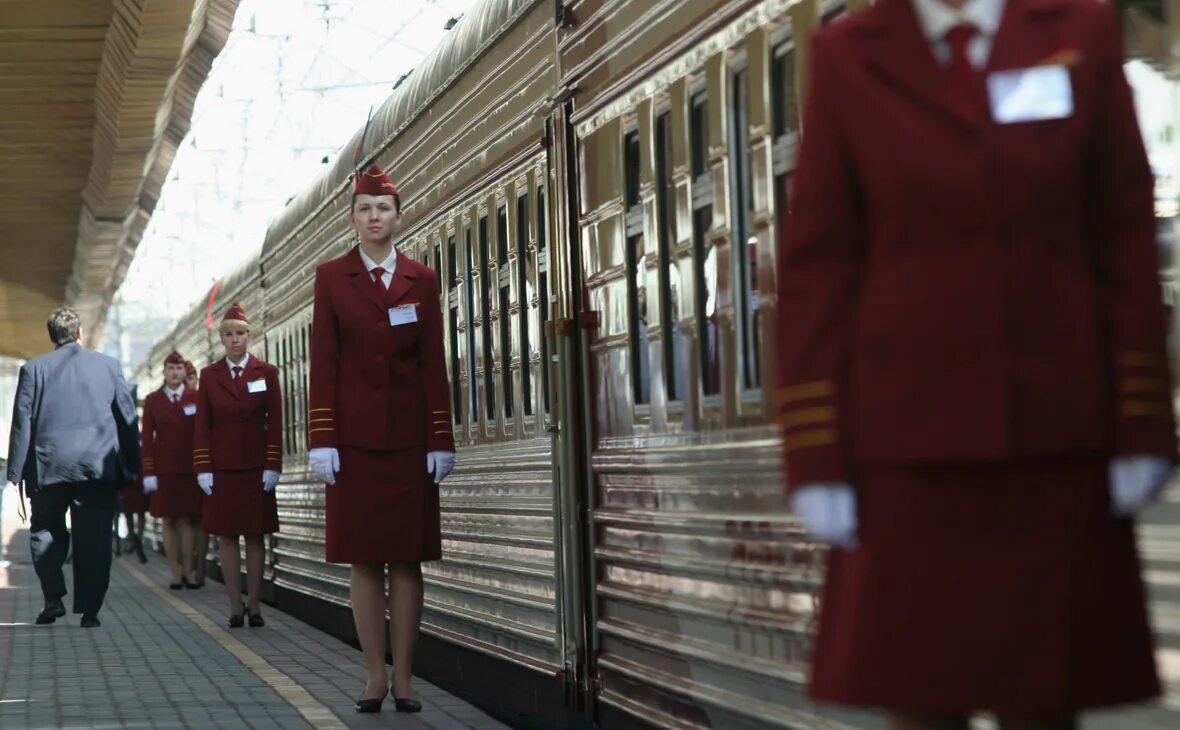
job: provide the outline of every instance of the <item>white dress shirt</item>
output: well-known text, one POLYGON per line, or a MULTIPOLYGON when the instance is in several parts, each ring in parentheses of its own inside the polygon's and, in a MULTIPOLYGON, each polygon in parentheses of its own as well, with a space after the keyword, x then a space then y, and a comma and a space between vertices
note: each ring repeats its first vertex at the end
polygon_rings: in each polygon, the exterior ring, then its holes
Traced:
POLYGON ((168 386, 164 386, 164 391, 170 402, 177 402, 183 394, 184 390, 184 384, 175 389, 169 388, 168 386))
POLYGON ((951 50, 946 39, 947 32, 959 24, 971 24, 980 31, 970 40, 967 49, 968 58, 975 67, 982 68, 987 64, 995 36, 1001 23, 1006 0, 968 0, 959 8, 954 8, 939 0, 911 0, 922 33, 931 42, 934 55, 944 66, 949 66, 951 59, 951 50))
POLYGON ((233 374, 233 368, 238 367, 242 368, 242 373, 244 376, 244 371, 249 361, 250 357, 248 352, 241 361, 237 363, 233 362, 227 355, 226 360, 229 369, 232 380, 233 374))
POLYGON ((364 266, 369 273, 371 280, 376 281, 373 269, 378 266, 381 266, 385 272, 382 276, 384 286, 388 290, 392 280, 396 266, 397 256, 396 248, 392 249, 390 254, 384 261, 379 264, 373 261, 364 251, 363 247, 358 249, 364 266))

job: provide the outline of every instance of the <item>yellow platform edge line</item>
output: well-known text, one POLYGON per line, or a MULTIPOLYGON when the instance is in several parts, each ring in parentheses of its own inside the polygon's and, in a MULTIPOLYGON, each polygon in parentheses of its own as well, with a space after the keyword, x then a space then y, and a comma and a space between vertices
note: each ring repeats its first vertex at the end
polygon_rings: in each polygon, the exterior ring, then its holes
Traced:
POLYGON ((330 709, 317 700, 299 684, 196 609, 179 598, 170 594, 135 566, 123 563, 114 563, 130 574, 162 600, 201 629, 275 691, 280 697, 291 705, 316 730, 347 730, 348 726, 330 709))

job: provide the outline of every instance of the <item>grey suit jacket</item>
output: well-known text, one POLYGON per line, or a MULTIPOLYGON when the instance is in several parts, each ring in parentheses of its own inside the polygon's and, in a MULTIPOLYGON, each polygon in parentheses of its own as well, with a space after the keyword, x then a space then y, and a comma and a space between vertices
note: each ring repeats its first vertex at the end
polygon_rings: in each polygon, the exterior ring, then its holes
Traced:
POLYGON ((20 370, 12 420, 7 476, 10 482, 24 481, 29 489, 61 483, 99 481, 115 486, 124 486, 138 469, 139 452, 136 404, 129 385, 122 375, 117 361, 106 355, 88 350, 77 343, 70 343, 26 363, 20 370))

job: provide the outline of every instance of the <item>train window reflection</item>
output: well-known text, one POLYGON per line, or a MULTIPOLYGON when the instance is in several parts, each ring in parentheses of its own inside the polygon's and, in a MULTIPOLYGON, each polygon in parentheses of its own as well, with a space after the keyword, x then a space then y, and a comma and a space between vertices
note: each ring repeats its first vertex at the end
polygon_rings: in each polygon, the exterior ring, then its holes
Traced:
POLYGON ((522 399, 524 414, 532 416, 534 412, 532 382, 532 373, 534 349, 532 343, 536 342, 535 323, 532 304, 534 295, 531 283, 536 275, 535 259, 528 252, 528 215, 527 206, 527 193, 517 197, 516 219, 517 225, 517 232, 516 236, 518 305, 522 399))
POLYGON ((660 308, 660 318, 664 377, 668 401, 681 399, 685 387, 687 363, 680 326, 680 296, 681 286, 678 258, 673 251, 676 238, 670 206, 673 199, 671 161, 670 115, 666 112, 657 117, 655 129, 656 204, 657 208, 660 308))
POLYGON ((508 212, 506 204, 498 207, 497 221, 498 281, 499 302, 498 315, 500 334, 499 360, 501 365, 501 380, 503 391, 505 418, 513 417, 514 405, 511 364, 512 360, 510 302, 510 287, 511 283, 508 244, 508 212))
POLYGON ((484 374, 484 383, 486 406, 486 417, 490 421, 496 417, 494 377, 494 365, 492 345, 491 316, 493 305, 491 290, 491 263, 489 257, 489 242, 488 219, 485 215, 480 217, 478 225, 479 256, 482 267, 482 274, 480 278, 481 304, 481 320, 482 358, 484 374))
POLYGON ((447 243, 447 275, 444 288, 449 316, 449 339, 452 398, 452 412, 454 423, 458 426, 461 422, 461 403, 462 397, 458 326, 459 318, 459 303, 456 286, 456 235, 450 234, 447 243))
MULTIPOLYGON (((546 201, 544 187, 542 186, 537 189, 535 212, 537 231, 539 321, 544 323, 549 321, 549 261, 547 245, 547 232, 546 201)), ((549 373, 550 363, 550 346, 548 337, 541 337, 541 371, 544 412, 550 414, 551 402, 549 373)))
POLYGON ((732 232, 733 249, 736 259, 738 334, 741 346, 740 359, 743 388, 757 388, 760 383, 759 360, 759 329, 757 275, 757 237, 752 235, 750 145, 748 106, 748 82, 746 69, 738 69, 732 75, 731 117, 729 126, 729 149, 732 204, 732 232))
POLYGON ((645 285, 646 279, 643 228, 644 222, 642 205, 640 199, 640 144, 638 130, 626 134, 624 140, 624 161, 626 213, 625 218, 626 237, 625 264, 626 268, 629 327, 629 344, 632 367, 632 382, 635 402, 643 405, 650 401, 648 330, 645 285))
POLYGON ((466 228, 465 233, 465 253, 466 273, 465 298, 465 321, 467 337, 467 372, 469 388, 469 401, 468 406, 471 424, 478 424, 478 413, 477 382, 475 364, 475 354, 476 344, 474 322, 474 280, 476 272, 471 228, 466 228))
POLYGON ((717 320, 717 256, 713 245, 708 239, 708 233, 712 226, 713 213, 712 194, 712 177, 707 164, 708 132, 706 92, 700 92, 692 96, 690 112, 690 138, 693 181, 693 237, 695 305, 695 317, 698 323, 698 352, 702 394, 713 395, 720 392, 718 331, 717 320))

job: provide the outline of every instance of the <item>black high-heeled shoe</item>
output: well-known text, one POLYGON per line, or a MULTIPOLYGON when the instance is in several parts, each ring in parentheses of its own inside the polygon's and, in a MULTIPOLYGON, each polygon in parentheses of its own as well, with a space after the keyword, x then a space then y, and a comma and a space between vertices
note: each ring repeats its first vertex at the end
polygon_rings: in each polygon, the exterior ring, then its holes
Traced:
POLYGON ((383 704, 384 695, 379 698, 363 699, 358 699, 355 704, 356 712, 360 714, 370 714, 380 712, 383 704))
POLYGON ((248 614, 248 620, 249 626, 255 628, 265 626, 265 621, 260 612, 254 614, 248 614))
POLYGON ((169 586, 170 590, 180 590, 186 587, 183 577, 181 582, 174 583, 170 583, 169 586))
POLYGON ((244 624, 244 618, 246 609, 245 604, 241 604, 241 611, 230 615, 228 622, 228 626, 231 628, 241 628, 244 624))
POLYGON ((395 705, 395 710, 400 713, 416 713, 421 712, 422 708, 421 701, 414 699, 406 699, 394 697, 395 705))

